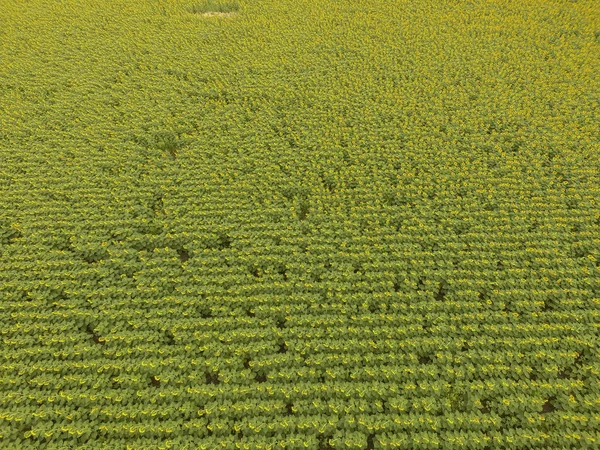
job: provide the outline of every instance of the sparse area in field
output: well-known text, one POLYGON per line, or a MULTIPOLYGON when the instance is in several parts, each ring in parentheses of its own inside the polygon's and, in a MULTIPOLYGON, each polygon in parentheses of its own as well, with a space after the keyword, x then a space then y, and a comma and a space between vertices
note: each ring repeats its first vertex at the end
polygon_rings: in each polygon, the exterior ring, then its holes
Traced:
POLYGON ((600 437, 600 3, 596 0, 236 0, 0 0, 0 450, 153 449, 561 450, 598 448, 600 437))
POLYGON ((201 3, 196 3, 189 7, 189 12, 207 17, 216 16, 229 16, 239 12, 239 6, 238 2, 210 0, 206 0, 201 3))

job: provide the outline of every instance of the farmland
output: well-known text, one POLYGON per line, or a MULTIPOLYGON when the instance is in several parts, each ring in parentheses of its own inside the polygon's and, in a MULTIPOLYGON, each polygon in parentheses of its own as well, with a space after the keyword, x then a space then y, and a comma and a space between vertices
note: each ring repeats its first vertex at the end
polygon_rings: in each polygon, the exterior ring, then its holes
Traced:
POLYGON ((0 0, 0 449, 249 449, 560 450, 600 447, 600 2, 593 0, 228 0, 0 0))

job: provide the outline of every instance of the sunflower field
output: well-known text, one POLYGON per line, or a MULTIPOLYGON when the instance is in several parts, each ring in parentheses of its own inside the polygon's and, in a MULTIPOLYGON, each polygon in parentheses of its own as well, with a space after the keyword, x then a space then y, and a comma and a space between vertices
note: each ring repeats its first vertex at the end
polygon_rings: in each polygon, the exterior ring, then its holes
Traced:
POLYGON ((563 450, 600 448, 600 1, 591 0, 0 0, 0 449, 244 449, 563 450))

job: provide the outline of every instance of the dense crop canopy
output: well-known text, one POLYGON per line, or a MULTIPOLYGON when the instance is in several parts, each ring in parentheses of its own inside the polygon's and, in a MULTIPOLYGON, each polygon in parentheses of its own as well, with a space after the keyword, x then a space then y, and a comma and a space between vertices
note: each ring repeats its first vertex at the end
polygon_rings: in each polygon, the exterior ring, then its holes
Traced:
POLYGON ((600 3, 596 0, 241 0, 237 2, 188 0, 0 0, 0 448, 7 449, 479 449, 590 449, 600 447, 600 3))

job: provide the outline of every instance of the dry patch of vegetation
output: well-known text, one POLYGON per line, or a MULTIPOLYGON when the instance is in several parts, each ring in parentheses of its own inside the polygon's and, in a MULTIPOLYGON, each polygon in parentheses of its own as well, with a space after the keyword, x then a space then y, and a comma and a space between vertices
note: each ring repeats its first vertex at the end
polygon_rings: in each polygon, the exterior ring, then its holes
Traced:
POLYGON ((189 8, 189 12, 206 17, 219 16, 231 16, 239 11, 239 6, 236 2, 228 1, 206 0, 201 3, 193 5, 189 8))
POLYGON ((231 16, 235 14, 236 13, 230 12, 231 13, 221 12, 209 12, 205 13, 199 14, 205 17, 218 16, 231 16))

